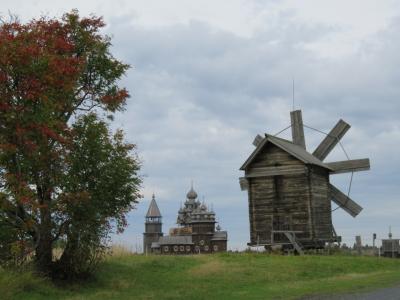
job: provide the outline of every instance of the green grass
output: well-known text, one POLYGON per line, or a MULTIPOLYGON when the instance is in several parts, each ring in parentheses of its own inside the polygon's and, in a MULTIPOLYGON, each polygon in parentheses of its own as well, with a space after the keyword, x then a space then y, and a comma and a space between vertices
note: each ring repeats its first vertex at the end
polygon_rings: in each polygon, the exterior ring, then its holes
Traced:
POLYGON ((177 256, 152 256, 128 255, 112 257, 102 264, 95 276, 91 281, 66 287, 57 287, 49 281, 38 278, 28 272, 23 273, 0 270, 0 299, 91 299, 95 300, 108 299, 295 299, 305 295, 318 294, 329 294, 358 291, 391 285, 400 284, 400 260, 368 257, 336 256, 279 256, 260 254, 227 254, 175 257, 177 256))

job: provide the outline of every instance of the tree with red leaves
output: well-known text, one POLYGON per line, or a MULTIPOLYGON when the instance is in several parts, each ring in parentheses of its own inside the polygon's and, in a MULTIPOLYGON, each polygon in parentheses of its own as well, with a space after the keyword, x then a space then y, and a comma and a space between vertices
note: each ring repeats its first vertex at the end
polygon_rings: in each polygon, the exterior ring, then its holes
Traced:
POLYGON ((139 192, 140 180, 138 174, 139 164, 134 153, 134 145, 125 142, 121 131, 111 134, 106 121, 99 117, 99 112, 108 115, 123 110, 129 94, 126 89, 119 87, 118 82, 129 67, 113 57, 110 52, 110 38, 100 33, 101 28, 105 25, 102 19, 96 17, 80 18, 77 11, 73 11, 58 19, 40 18, 24 24, 15 19, 0 25, 0 232, 0 260, 6 261, 17 256, 20 260, 33 253, 38 270, 46 274, 61 274, 66 278, 90 274, 114 224, 120 232, 126 225, 125 215, 140 198, 139 192), (53 258, 54 247, 62 248, 61 258, 53 258))

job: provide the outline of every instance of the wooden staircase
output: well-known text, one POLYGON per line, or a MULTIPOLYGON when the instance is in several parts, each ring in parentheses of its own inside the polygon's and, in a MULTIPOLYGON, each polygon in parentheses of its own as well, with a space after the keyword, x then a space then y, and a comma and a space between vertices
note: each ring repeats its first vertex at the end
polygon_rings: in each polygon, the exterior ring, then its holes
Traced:
POLYGON ((301 244, 296 238, 294 233, 290 231, 283 231, 284 234, 292 245, 299 255, 303 255, 304 254, 302 245, 301 244))

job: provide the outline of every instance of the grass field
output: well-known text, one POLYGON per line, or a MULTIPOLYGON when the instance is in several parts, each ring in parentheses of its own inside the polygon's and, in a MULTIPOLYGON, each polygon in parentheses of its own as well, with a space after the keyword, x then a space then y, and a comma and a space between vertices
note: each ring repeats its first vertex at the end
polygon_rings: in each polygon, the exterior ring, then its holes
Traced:
POLYGON ((186 256, 158 256, 122 255, 110 257, 101 266, 94 279, 87 282, 66 287, 55 286, 50 281, 38 278, 28 272, 22 273, 12 273, 0 269, 0 299, 113 299, 295 299, 305 295, 318 294, 330 294, 376 288, 400 283, 400 260, 368 257, 336 256, 283 256, 259 254, 225 254, 216 255, 186 256))

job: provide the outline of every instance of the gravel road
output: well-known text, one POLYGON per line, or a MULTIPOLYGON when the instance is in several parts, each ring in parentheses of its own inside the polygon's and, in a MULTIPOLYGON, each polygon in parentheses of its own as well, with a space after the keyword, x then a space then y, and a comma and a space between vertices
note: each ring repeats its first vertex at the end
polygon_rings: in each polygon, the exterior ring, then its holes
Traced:
POLYGON ((400 300, 400 286, 396 286, 398 287, 385 288, 377 290, 364 293, 347 294, 331 296, 314 296, 306 298, 302 298, 302 300, 400 300))

